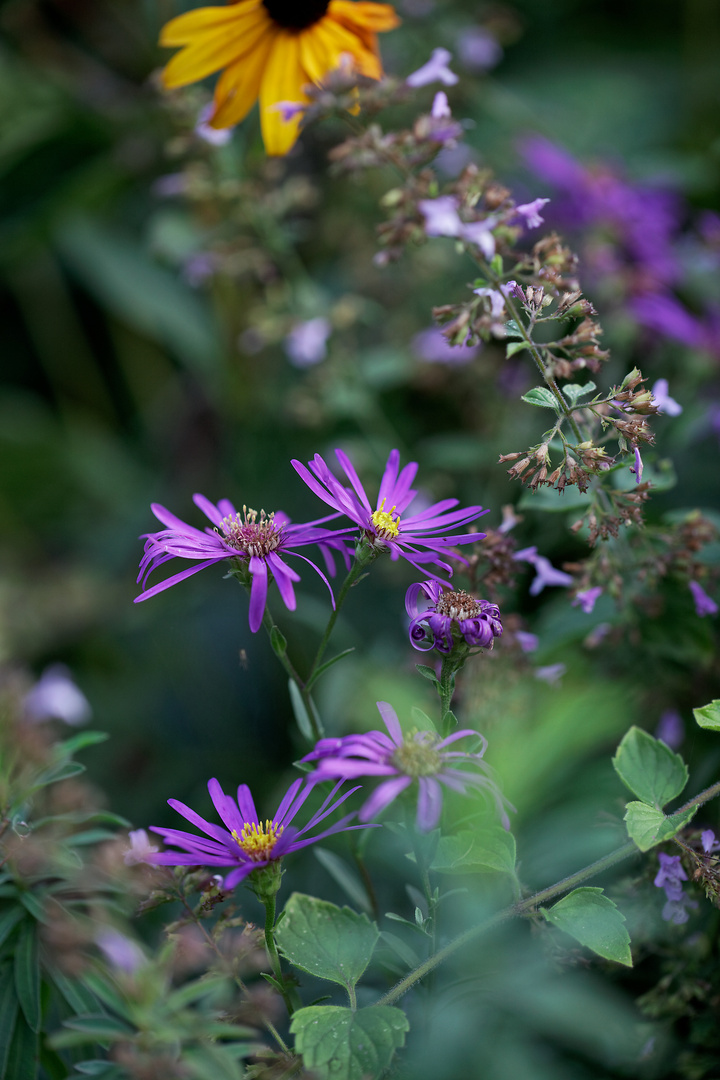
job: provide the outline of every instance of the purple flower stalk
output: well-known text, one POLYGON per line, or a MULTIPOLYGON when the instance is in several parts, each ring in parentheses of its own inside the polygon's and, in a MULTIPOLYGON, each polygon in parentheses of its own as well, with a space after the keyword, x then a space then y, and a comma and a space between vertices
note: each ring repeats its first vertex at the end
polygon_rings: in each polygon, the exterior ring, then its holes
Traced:
POLYGON ((293 585, 301 577, 283 561, 289 555, 302 559, 318 573, 332 594, 330 584, 321 570, 309 559, 293 549, 311 544, 318 544, 331 572, 335 572, 329 548, 335 548, 345 554, 344 544, 337 538, 348 533, 347 529, 330 532, 317 526, 338 516, 333 515, 304 524, 291 524, 286 514, 259 512, 243 507, 242 516, 228 499, 223 499, 216 505, 200 494, 195 494, 193 500, 214 525, 202 531, 183 522, 162 506, 152 503, 151 510, 166 528, 158 533, 145 534, 146 542, 138 578, 144 589, 134 602, 146 600, 213 564, 228 559, 242 559, 252 579, 249 616, 250 631, 256 632, 262 623, 270 576, 276 580, 283 601, 289 610, 295 610, 296 604, 293 585), (156 568, 173 558, 192 560, 198 563, 147 589, 143 587, 148 577, 156 568))
MULTIPOLYGON (((419 467, 413 462, 399 469, 400 455, 397 449, 391 451, 383 474, 374 510, 351 462, 341 449, 336 449, 336 457, 352 486, 347 488, 334 476, 321 456, 316 454, 308 469, 296 459, 291 462, 294 468, 314 493, 329 506, 350 518, 361 530, 362 536, 377 553, 389 550, 393 561, 402 556, 417 569, 431 563, 452 575, 452 568, 441 560, 440 553, 458 545, 477 542, 487 534, 476 532, 443 534, 466 525, 488 512, 479 505, 453 511, 458 504, 458 499, 446 499, 410 515, 404 513, 417 493, 410 488, 419 467)), ((433 576, 437 576, 430 570, 425 571, 433 576)))
POLYGON ((453 591, 438 581, 431 580, 411 585, 406 594, 405 606, 411 621, 409 629, 410 642, 418 651, 429 651, 434 648, 444 654, 449 654, 457 644, 463 641, 470 647, 492 649, 495 638, 500 636, 503 631, 498 607, 488 601, 474 598, 463 590, 453 591), (421 592, 431 605, 422 611, 418 606, 418 600, 421 592))
POLYGON ((237 801, 226 795, 216 779, 208 781, 208 789, 215 808, 226 828, 208 822, 189 807, 174 799, 168 800, 169 805, 207 835, 211 839, 174 829, 150 827, 154 831, 181 851, 163 851, 148 858, 154 865, 221 867, 232 867, 220 887, 227 892, 255 871, 261 869, 291 853, 338 832, 364 827, 349 824, 355 813, 345 816, 328 828, 314 835, 307 835, 359 788, 355 787, 338 796, 342 781, 336 784, 320 807, 303 828, 297 829, 291 824, 314 786, 299 779, 292 783, 273 818, 262 822, 259 818, 248 786, 242 783, 237 790, 237 801))
POLYGON ((715 616, 718 611, 718 605, 705 591, 697 581, 690 581, 689 586, 695 606, 696 612, 699 617, 704 617, 708 615, 715 616))
POLYGON ((663 919, 678 925, 684 924, 689 918, 688 909, 697 907, 697 903, 689 899, 683 892, 683 882, 689 880, 682 866, 680 856, 671 856, 659 851, 658 857, 660 864, 660 868, 654 880, 654 885, 659 888, 663 888, 667 898, 662 914, 663 919))
POLYGON ((414 732, 404 736, 395 710, 386 702, 377 702, 378 709, 389 734, 378 731, 332 739, 321 739, 303 761, 317 761, 318 765, 310 780, 316 782, 336 778, 342 780, 367 776, 386 777, 364 804, 359 813, 359 821, 366 822, 376 816, 417 780, 418 796, 416 822, 419 831, 428 832, 438 824, 442 808, 442 785, 464 794, 469 786, 480 790, 494 801, 504 826, 509 829, 508 809, 513 809, 500 792, 483 757, 488 744, 485 738, 471 729, 462 729, 442 740, 431 731, 414 732), (482 747, 479 753, 446 749, 465 736, 480 739, 482 747), (479 774, 466 771, 462 766, 470 766, 479 770, 479 774))

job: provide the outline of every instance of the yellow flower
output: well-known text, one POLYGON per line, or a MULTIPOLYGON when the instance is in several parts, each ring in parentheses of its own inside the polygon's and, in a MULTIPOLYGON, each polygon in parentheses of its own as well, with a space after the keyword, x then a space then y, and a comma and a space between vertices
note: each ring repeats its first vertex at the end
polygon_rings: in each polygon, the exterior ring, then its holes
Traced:
POLYGON ((309 100, 302 88, 308 84, 319 84, 330 71, 340 66, 342 56, 349 54, 359 74, 376 79, 382 76, 376 33, 394 28, 400 23, 390 4, 350 0, 239 0, 224 7, 203 7, 179 16, 164 25, 159 42, 164 46, 182 46, 163 71, 164 86, 174 88, 192 83, 224 68, 215 88, 213 113, 208 123, 214 128, 226 128, 241 122, 259 97, 262 136, 269 155, 285 155, 297 139, 301 116, 297 114, 286 120, 277 104, 289 102, 305 103, 309 100))

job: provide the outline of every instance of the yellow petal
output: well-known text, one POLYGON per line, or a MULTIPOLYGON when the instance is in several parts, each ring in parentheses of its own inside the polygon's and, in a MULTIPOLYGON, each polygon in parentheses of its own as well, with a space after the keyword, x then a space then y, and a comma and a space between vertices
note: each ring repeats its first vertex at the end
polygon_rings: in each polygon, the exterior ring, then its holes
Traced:
POLYGON ((274 27, 270 27, 261 38, 256 46, 238 62, 232 64, 223 72, 216 86, 214 98, 215 107, 213 115, 209 122, 211 127, 220 128, 233 126, 243 120, 257 99, 263 74, 279 33, 274 27))
POLYGON ((263 35, 272 32, 272 24, 264 14, 264 9, 253 8, 235 22, 197 35, 196 39, 172 58, 166 66, 162 75, 164 85, 169 88, 185 85, 203 79, 208 75, 237 61, 257 46, 263 35))
POLYGON ((357 2, 350 0, 331 0, 327 14, 331 17, 338 17, 345 25, 354 24, 375 32, 381 32, 391 30, 399 26, 401 21, 391 5, 371 2, 364 0, 357 2))
POLYGON ((240 0, 240 2, 220 7, 210 7, 198 8, 172 19, 161 29, 160 44, 164 46, 177 46, 192 43, 199 34, 217 29, 244 18, 248 14, 261 6, 261 0, 240 0))
POLYGON ((333 45, 332 41, 325 38, 319 24, 315 24, 300 34, 300 61, 306 76, 306 81, 311 83, 320 84, 328 73, 339 66, 342 51, 333 45))
POLYGON ((283 120, 282 112, 272 107, 281 101, 304 102, 308 99, 302 88, 306 81, 300 61, 300 34, 280 30, 262 78, 260 90, 260 106, 261 128, 266 149, 269 155, 284 155, 290 150, 298 136, 301 116, 294 117, 288 121, 283 120))
MULTIPOLYGON (((382 76, 382 69, 379 58, 367 49, 358 36, 349 29, 332 19, 326 17, 314 27, 316 33, 322 36, 326 50, 338 54, 349 54, 354 58, 358 71, 369 78, 378 79, 382 76)), ((334 66, 339 66, 337 61, 334 66)))

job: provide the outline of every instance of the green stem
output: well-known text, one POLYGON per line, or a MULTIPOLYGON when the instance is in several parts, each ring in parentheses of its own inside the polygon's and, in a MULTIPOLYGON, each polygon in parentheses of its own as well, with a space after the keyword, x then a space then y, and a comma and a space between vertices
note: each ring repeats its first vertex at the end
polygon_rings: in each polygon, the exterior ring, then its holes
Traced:
POLYGON ((269 956, 274 976, 286 1005, 289 1016, 292 1016, 295 1009, 300 1004, 296 991, 288 989, 285 985, 280 959, 274 939, 274 930, 276 911, 276 901, 274 895, 260 898, 265 907, 266 915, 264 933, 267 951, 269 956))
POLYGON ((370 560, 361 560, 356 557, 337 596, 334 609, 331 614, 306 681, 306 683, 310 683, 320 665, 328 644, 341 608, 348 594, 350 589, 367 566, 370 560))

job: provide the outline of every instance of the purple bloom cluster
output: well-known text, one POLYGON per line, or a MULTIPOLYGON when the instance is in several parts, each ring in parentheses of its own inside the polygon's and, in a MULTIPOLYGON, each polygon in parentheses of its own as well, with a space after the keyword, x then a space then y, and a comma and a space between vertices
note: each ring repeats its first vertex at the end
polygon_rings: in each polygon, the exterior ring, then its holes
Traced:
POLYGON ((444 654, 449 654, 458 643, 463 641, 471 647, 492 649, 495 638, 501 636, 503 631, 499 608, 486 600, 476 599, 463 590, 451 590, 447 585, 435 580, 412 584, 406 594, 405 606, 411 621, 409 629, 410 642, 418 651, 428 651, 434 648, 444 654), (421 610, 418 603, 421 593, 430 604, 421 610))
POLYGON ((660 868, 654 880, 654 886, 664 889, 667 899, 663 909, 662 916, 664 920, 680 925, 688 921, 689 916, 688 910, 697 907, 697 902, 690 900, 683 891, 683 882, 689 880, 682 866, 680 856, 670 856, 660 851, 658 855, 660 868))
POLYGON ((355 814, 347 815, 328 828, 314 835, 308 835, 358 788, 352 788, 338 795, 342 782, 337 783, 319 808, 304 827, 297 829, 291 824, 311 792, 313 785, 298 779, 291 784, 272 819, 263 821, 259 818, 248 785, 239 785, 236 800, 226 795, 216 779, 208 781, 208 789, 215 808, 226 828, 207 821, 185 804, 173 799, 168 800, 169 805, 203 832, 206 837, 174 829, 152 827, 152 831, 180 850, 147 855, 146 860, 156 865, 217 867, 232 868, 223 881, 222 888, 229 891, 254 871, 261 869, 289 854, 335 833, 363 827, 349 824, 355 814))
POLYGON ((442 808, 442 786, 465 794, 468 786, 480 790, 494 801, 503 823, 509 829, 508 809, 512 809, 500 792, 483 757, 488 744, 484 737, 470 729, 462 729, 441 740, 434 732, 422 731, 404 735, 395 710, 387 702, 378 702, 377 706, 387 730, 320 740, 312 752, 301 760, 319 763, 310 778, 312 783, 332 779, 344 780, 367 776, 385 777, 359 811, 359 821, 366 822, 378 815, 404 791, 417 781, 418 788, 416 825, 420 831, 429 832, 438 824, 442 808), (481 741, 481 751, 473 752, 446 749, 467 736, 481 741), (470 766, 479 772, 468 772, 462 766, 470 766))

